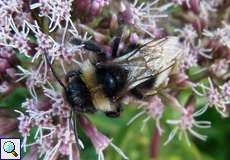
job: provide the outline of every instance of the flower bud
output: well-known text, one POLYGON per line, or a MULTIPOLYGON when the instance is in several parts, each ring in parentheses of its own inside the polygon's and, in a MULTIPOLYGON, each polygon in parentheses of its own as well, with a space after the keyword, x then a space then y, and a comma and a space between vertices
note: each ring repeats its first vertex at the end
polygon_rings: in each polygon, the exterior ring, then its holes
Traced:
POLYGON ((6 70, 7 69, 11 66, 10 65, 8 61, 6 59, 0 58, 0 73, 4 73, 6 70))
POLYGON ((214 75, 219 78, 223 78, 228 72, 230 68, 229 67, 229 62, 225 59, 218 59, 220 60, 216 60, 209 68, 209 71, 214 75))
POLYGON ((147 113, 152 117, 154 118, 159 117, 161 117, 164 110, 164 105, 159 97, 155 96, 153 96, 150 100, 148 104, 145 108, 147 113))
POLYGON ((101 9, 100 6, 100 2, 96 0, 94 0, 91 5, 91 14, 92 16, 96 16, 99 15, 101 9))
POLYGON ((159 151, 160 139, 160 134, 158 130, 159 129, 155 129, 152 136, 150 148, 150 155, 152 159, 157 159, 159 151))
POLYGON ((9 84, 5 81, 6 82, 2 82, 0 85, 0 94, 3 93, 7 92, 10 88, 9 84))
POLYGON ((1 47, 0 45, 0 57, 2 58, 6 58, 4 59, 10 60, 13 56, 13 51, 5 47, 1 47))
POLYGON ((163 38, 167 36, 167 33, 161 29, 159 28, 154 28, 153 33, 154 36, 158 39, 163 38))
POLYGON ((182 6, 185 10, 190 10, 195 13, 199 13, 200 1, 198 0, 191 0, 189 1, 183 1, 182 6))
POLYGON ((139 38, 139 36, 135 33, 131 33, 129 38, 129 42, 132 44, 136 44, 138 42, 139 38))
POLYGON ((121 13, 122 19, 124 22, 130 25, 134 24, 133 14, 131 9, 127 9, 121 13))
POLYGON ((6 69, 6 72, 8 76, 14 80, 16 79, 16 72, 14 68, 10 68, 6 69))
POLYGON ((168 83, 173 84, 177 86, 184 87, 191 87, 192 85, 192 81, 191 83, 188 79, 188 76, 184 73, 180 72, 182 73, 177 72, 179 73, 173 74, 170 76, 170 82, 168 83))
POLYGON ((190 3, 191 9, 194 13, 198 13, 199 11, 200 4, 200 0, 191 0, 190 3))
POLYGON ((192 23, 193 26, 198 33, 202 33, 202 32, 206 25, 205 21, 202 19, 195 19, 192 23))
POLYGON ((80 17, 84 17, 85 19, 83 20, 87 21, 90 21, 92 18, 93 17, 100 15, 101 12, 103 8, 104 7, 110 3, 106 0, 75 0, 75 4, 73 5, 77 8, 73 11, 75 11, 75 15, 79 17, 80 15, 80 17))
POLYGON ((16 130, 17 126, 17 122, 15 118, 4 117, 0 117, 0 137, 4 137, 6 136, 15 130, 16 130))
POLYGON ((93 144, 95 148, 97 153, 99 153, 108 147, 110 143, 110 141, 107 137, 97 130, 97 129, 86 117, 82 116, 81 115, 79 119, 82 126, 84 130, 86 135, 89 137, 93 144))
POLYGON ((14 113, 13 115, 12 110, 4 108, 0 109, 0 137, 14 137, 16 133, 17 125, 17 118, 16 120, 14 113))
POLYGON ((52 104, 51 100, 47 97, 42 97, 38 102, 37 106, 36 104, 38 110, 41 111, 46 111, 52 108, 52 104))
POLYGON ((213 55, 214 53, 213 58, 223 58, 230 59, 230 50, 227 48, 217 40, 215 39, 209 39, 209 40, 206 45, 207 47, 205 48, 209 48, 212 49, 213 55))

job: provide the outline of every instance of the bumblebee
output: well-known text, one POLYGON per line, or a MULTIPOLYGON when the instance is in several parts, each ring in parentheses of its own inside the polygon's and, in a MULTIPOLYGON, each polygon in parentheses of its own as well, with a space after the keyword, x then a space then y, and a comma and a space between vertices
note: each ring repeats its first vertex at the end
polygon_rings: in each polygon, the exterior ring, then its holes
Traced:
POLYGON ((88 59, 84 61, 78 70, 69 71, 66 75, 65 79, 66 81, 66 86, 55 76, 65 89, 66 99, 72 107, 74 111, 82 113, 93 113, 100 110, 110 117, 116 117, 120 115, 122 109, 121 105, 121 101, 124 96, 128 94, 133 95, 138 98, 144 98, 154 93, 166 80, 171 72, 177 64, 182 54, 181 44, 179 38, 175 37, 167 37, 156 41, 152 40, 142 45, 132 44, 125 50, 118 53, 119 44, 121 40, 122 33, 121 30, 113 41, 112 50, 112 58, 108 59, 100 47, 91 41, 84 41, 76 38, 71 40, 71 43, 78 45, 83 45, 85 50, 95 53, 97 58, 96 62, 93 62, 88 59))

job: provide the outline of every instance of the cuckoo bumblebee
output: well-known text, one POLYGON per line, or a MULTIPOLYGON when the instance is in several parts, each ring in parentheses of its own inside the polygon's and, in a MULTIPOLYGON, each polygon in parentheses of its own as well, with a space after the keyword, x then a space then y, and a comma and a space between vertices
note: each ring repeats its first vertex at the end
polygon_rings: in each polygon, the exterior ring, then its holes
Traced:
POLYGON ((139 98, 143 98, 149 95, 158 89, 163 84, 177 64, 182 54, 181 44, 179 38, 171 36, 172 37, 166 37, 156 41, 152 40, 144 44, 132 44, 118 53, 118 49, 122 34, 121 28, 112 44, 112 58, 106 58, 105 54, 101 48, 95 43, 91 41, 83 41, 80 39, 75 38, 71 40, 71 43, 77 45, 83 45, 84 49, 94 53, 96 57, 96 61, 85 60, 78 70, 69 71, 66 75, 66 86, 59 80, 65 90, 66 98, 74 111, 82 113, 93 113, 100 110, 110 117, 115 117, 119 116, 122 109, 121 104, 121 100, 125 95, 129 94, 139 98))

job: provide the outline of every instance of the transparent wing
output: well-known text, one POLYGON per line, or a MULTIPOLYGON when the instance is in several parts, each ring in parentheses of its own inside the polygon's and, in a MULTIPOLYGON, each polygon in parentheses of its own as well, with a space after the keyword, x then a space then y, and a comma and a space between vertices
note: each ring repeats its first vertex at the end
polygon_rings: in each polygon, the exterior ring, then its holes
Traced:
POLYGON ((176 37, 168 37, 155 41, 151 41, 145 44, 140 48, 130 53, 123 56, 117 58, 113 60, 113 63, 119 63, 119 65, 129 71, 128 80, 128 90, 133 88, 142 83, 148 80, 154 76, 156 76, 156 85, 160 85, 168 75, 177 62, 178 60, 181 56, 183 52, 181 45, 178 38, 176 37))

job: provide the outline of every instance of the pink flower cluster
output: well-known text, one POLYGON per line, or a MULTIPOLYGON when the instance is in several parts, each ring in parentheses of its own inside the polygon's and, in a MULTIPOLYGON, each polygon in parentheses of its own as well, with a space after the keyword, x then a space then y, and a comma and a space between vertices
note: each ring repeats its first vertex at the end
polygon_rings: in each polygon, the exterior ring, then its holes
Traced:
POLYGON ((103 50, 110 56, 112 38, 111 33, 115 32, 122 21, 126 27, 119 50, 126 48, 128 44, 143 43, 150 40, 172 35, 180 38, 183 49, 182 57, 163 85, 156 90, 153 95, 139 99, 128 95, 123 99, 123 103, 127 103, 131 106, 136 106, 140 111, 129 120, 128 126, 137 119, 145 116, 141 130, 143 130, 148 121, 155 120, 158 135, 166 134, 164 128, 168 124, 174 126, 165 142, 167 144, 172 141, 177 133, 180 139, 185 138, 190 145, 189 137, 193 136, 201 140, 206 140, 208 136, 197 133, 196 128, 206 129, 211 127, 211 122, 202 120, 196 120, 197 117, 203 114, 209 109, 214 108, 223 118, 228 116, 230 103, 230 28, 228 12, 230 5, 226 0, 174 0, 167 2, 162 0, 142 1, 135 0, 133 4, 128 1, 96 0, 35 0, 31 1, 21 0, 0 0, 0 100, 11 93, 18 87, 26 88, 31 95, 21 105, 21 110, 15 110, 19 115, 16 120, 0 112, 0 134, 8 136, 18 123, 18 132, 24 137, 22 146, 26 152, 29 146, 31 150, 26 159, 37 159, 41 157, 45 160, 56 159, 67 157, 71 160, 80 160, 80 149, 84 149, 84 142, 76 135, 77 128, 81 127, 86 135, 92 142, 99 160, 104 160, 104 150, 110 146, 125 159, 129 159, 110 139, 99 131, 86 115, 74 112, 68 102, 62 89, 50 70, 45 54, 49 57, 49 59, 62 81, 68 71, 79 68, 83 61, 90 58, 90 53, 84 49, 82 45, 74 45, 70 42, 73 37, 86 40, 91 39, 100 45, 103 50), (191 91, 185 103, 181 102, 179 96, 185 90, 191 91), (162 119, 169 108, 176 114, 168 114, 173 117, 164 122, 162 119), (205 106, 198 106, 195 101, 200 98, 205 102, 205 106), (28 138, 34 130, 34 143, 28 143, 28 138))

